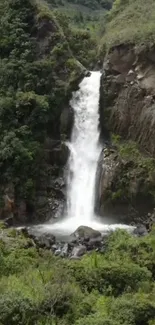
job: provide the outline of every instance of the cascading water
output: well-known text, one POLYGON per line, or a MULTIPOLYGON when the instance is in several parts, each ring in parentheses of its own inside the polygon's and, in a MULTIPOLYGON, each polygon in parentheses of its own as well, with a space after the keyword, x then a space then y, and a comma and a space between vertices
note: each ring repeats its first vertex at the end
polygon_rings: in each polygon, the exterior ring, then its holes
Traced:
POLYGON ((41 225, 40 226, 41 231, 49 231, 54 232, 60 235, 68 235, 75 231, 78 226, 85 225, 101 231, 108 231, 109 229, 122 228, 128 228, 128 226, 122 225, 105 225, 97 220, 94 214, 95 183, 97 165, 99 156, 101 149, 99 143, 99 131, 98 126, 99 116, 98 112, 99 108, 100 76, 101 76, 100 72, 92 72, 90 77, 85 77, 81 83, 78 91, 74 92, 70 103, 74 111, 74 123, 71 141, 68 145, 70 149, 70 157, 68 163, 68 170, 67 203, 67 209, 66 214, 62 221, 41 225))
POLYGON ((73 97, 70 103, 74 111, 74 124, 70 147, 71 152, 69 162, 68 194, 67 211, 67 218, 71 221, 79 224, 89 224, 94 218, 94 194, 95 178, 98 158, 100 153, 98 122, 99 118, 98 113, 100 81, 101 72, 92 72, 90 77, 87 77, 81 82, 79 90, 73 94, 73 97))

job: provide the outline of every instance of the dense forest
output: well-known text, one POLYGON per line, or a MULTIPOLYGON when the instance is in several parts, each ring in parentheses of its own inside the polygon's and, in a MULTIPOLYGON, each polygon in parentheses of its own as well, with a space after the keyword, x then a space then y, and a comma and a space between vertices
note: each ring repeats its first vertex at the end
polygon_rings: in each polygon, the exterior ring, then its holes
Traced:
POLYGON ((155 91, 154 87, 155 55, 154 51, 155 43, 155 0, 146 1, 142 0, 110 0, 0 0, 0 325, 155 325, 155 230, 154 226, 155 220, 153 209, 155 202, 155 186, 154 105, 155 91), (62 249, 58 251, 54 236, 36 239, 25 229, 10 227, 10 219, 13 226, 47 220, 55 204, 59 204, 64 198, 61 186, 65 163, 68 157, 65 141, 69 138, 71 129, 69 103, 72 91, 76 90, 83 77, 89 74, 88 70, 102 67, 104 62, 104 72, 101 82, 100 117, 101 137, 108 136, 109 152, 104 152, 109 171, 112 166, 115 173, 110 173, 110 182, 103 194, 107 196, 108 208, 119 202, 123 207, 127 204, 137 213, 139 200, 147 204, 151 196, 151 209, 144 214, 140 212, 145 220, 142 231, 132 233, 120 230, 105 235, 99 242, 93 238, 83 238, 87 244, 91 242, 92 246, 85 255, 70 259, 65 251, 74 248, 75 240, 68 243, 62 242, 62 249), (150 225, 146 230, 147 220, 150 225))
MULTIPOLYGON (((10 183, 13 183, 14 191, 16 198, 23 198, 30 201, 34 200, 37 179, 43 154, 42 148, 46 137, 49 136, 60 138, 59 126, 59 122, 62 106, 70 95, 70 85, 82 75, 82 66, 75 58, 72 52, 77 52, 80 44, 80 39, 84 39, 83 46, 83 51, 85 52, 87 44, 91 44, 90 37, 87 33, 73 34, 68 28, 67 24, 61 17, 56 21, 51 10, 50 12, 47 5, 38 5, 28 0, 22 0, 11 1, 2 1, 0 9, 1 20, 0 31, 0 53, 1 58, 0 73, 0 101, 1 105, 0 114, 0 120, 1 124, 0 135, 1 139, 0 146, 0 160, 1 174, 0 178, 1 186, 1 196, 10 183), (64 30, 64 34, 58 22, 63 20, 64 30)), ((82 62, 85 56, 81 49, 79 56, 82 62)))

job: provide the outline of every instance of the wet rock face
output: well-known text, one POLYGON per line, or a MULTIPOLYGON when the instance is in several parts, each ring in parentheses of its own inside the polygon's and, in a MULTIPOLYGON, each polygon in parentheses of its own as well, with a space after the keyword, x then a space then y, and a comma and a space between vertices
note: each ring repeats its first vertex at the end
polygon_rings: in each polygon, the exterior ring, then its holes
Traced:
POLYGON ((148 218, 148 214, 153 210, 154 204, 154 197, 151 193, 150 190, 154 184, 153 178, 150 178, 149 169, 147 174, 145 164, 144 162, 144 168, 141 158, 138 163, 133 157, 125 159, 120 154, 117 148, 107 148, 102 151, 99 161, 97 171, 98 176, 96 186, 96 193, 95 208, 96 214, 107 218, 106 222, 113 223, 137 224, 139 223, 146 224, 148 218))
POLYGON ((124 75, 126 75, 133 65, 136 59, 136 55, 134 49, 134 45, 132 45, 122 44, 112 48, 109 53, 108 60, 107 64, 105 64, 105 68, 107 68, 114 72, 124 75), (109 63, 109 67, 108 65, 109 63))
MULTIPOLYGON (((140 46, 136 46, 133 44, 123 44, 110 49, 104 63, 104 72, 101 79, 100 98, 100 115, 101 139, 108 139, 107 144, 111 143, 111 134, 117 135, 121 136, 121 140, 127 144, 131 141, 137 144, 144 157, 155 157, 155 46, 148 48, 144 45, 140 46)), ((112 221, 131 222, 137 222, 146 221, 148 217, 148 213, 152 213, 155 203, 154 197, 155 177, 154 179, 155 164, 148 168, 145 164, 136 163, 134 159, 130 159, 129 154, 127 159, 123 159, 116 149, 114 153, 108 149, 108 153, 102 153, 98 164, 96 187, 96 204, 95 208, 97 213, 104 216, 106 214, 108 218, 112 216, 112 221)))
POLYGON ((48 138, 44 144, 45 150, 44 160, 42 168, 40 170, 36 184, 37 189, 36 196, 33 208, 32 215, 30 212, 30 222, 34 223, 35 222, 44 222, 51 219, 58 217, 63 214, 64 209, 66 200, 66 183, 65 170, 69 154, 69 150, 67 146, 59 140, 55 140, 48 138))
POLYGON ((69 104, 68 106, 66 106, 63 110, 61 114, 60 121, 60 129, 61 135, 64 135, 67 139, 71 137, 71 134, 74 121, 74 113, 72 108, 69 104))
POLYGON ((103 135, 110 131, 115 133, 121 135, 123 139, 131 139, 135 141, 145 150, 154 156, 155 154, 155 89, 155 48, 148 49, 145 47, 136 47, 133 45, 124 45, 126 44, 112 48, 104 64, 104 73, 101 79, 100 117, 101 128, 103 135))

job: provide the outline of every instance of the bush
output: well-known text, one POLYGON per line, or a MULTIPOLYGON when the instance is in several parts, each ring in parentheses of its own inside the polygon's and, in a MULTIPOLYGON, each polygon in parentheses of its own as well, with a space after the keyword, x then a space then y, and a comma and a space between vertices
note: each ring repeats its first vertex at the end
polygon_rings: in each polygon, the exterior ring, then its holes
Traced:
POLYGON ((93 290, 97 290, 101 293, 107 295, 112 294, 116 296, 121 294, 126 291, 136 291, 145 281, 149 282, 151 279, 151 272, 148 271, 147 268, 139 266, 126 256, 122 256, 120 251, 116 259, 116 250, 114 254, 113 250, 112 252, 109 252, 109 255, 104 257, 99 255, 94 256, 90 257, 86 257, 77 265, 73 265, 73 274, 83 290, 88 290, 89 293, 93 290))
POLYGON ((38 250, 34 247, 29 247, 32 242, 15 231, 9 230, 4 228, 0 230, 3 238, 0 243, 0 322, 4 325, 29 325, 33 324, 40 325, 118 325, 122 324, 129 325, 153 325, 155 310, 155 290, 154 281, 149 270, 153 270, 155 249, 154 240, 154 230, 148 236, 141 238, 136 238, 124 231, 119 230, 113 233, 107 240, 105 254, 100 254, 95 252, 77 261, 57 258, 50 251, 42 250, 38 250))

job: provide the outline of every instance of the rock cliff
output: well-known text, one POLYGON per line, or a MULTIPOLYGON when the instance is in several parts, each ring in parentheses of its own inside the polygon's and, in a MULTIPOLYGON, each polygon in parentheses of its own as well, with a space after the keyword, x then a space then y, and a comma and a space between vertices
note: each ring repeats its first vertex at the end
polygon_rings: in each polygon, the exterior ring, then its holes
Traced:
POLYGON ((101 86, 100 111, 100 120, 102 135, 115 145, 114 149, 104 155, 103 170, 101 174, 101 179, 99 187, 100 195, 100 207, 99 212, 104 215, 107 214, 113 216, 117 216, 115 220, 120 220, 128 222, 136 218, 142 217, 147 218, 147 214, 152 212, 155 202, 155 137, 155 65, 155 49, 154 45, 150 47, 142 45, 137 46, 134 44, 120 44, 111 48, 108 54, 105 58, 101 86))

